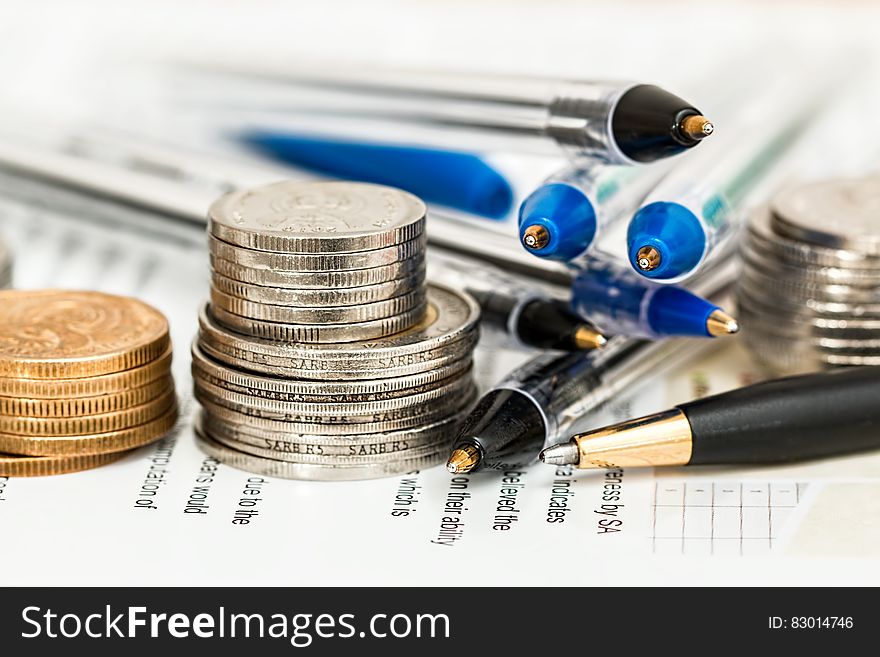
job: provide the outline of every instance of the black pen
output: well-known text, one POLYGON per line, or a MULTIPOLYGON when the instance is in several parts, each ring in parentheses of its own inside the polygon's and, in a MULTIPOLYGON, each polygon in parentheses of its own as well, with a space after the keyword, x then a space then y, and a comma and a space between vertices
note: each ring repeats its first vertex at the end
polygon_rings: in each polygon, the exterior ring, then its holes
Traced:
POLYGON ((500 292, 466 289, 478 302, 481 308, 481 323, 503 331, 525 346, 542 349, 566 351, 585 351, 603 347, 608 341, 597 327, 570 310, 569 304, 564 301, 541 295, 528 295, 517 297, 500 292))
POLYGON ((777 379, 682 404, 663 412, 573 436, 570 441, 546 448, 540 455, 541 460, 550 465, 574 465, 579 468, 784 463, 880 448, 880 367, 862 366, 842 370, 777 379))
MULTIPOLYGON (((549 352, 539 355, 515 370, 485 394, 460 426, 447 463, 447 470, 454 475, 488 469, 498 470, 523 466, 535 460, 541 448, 571 435, 576 422, 617 395, 629 394, 691 358, 695 358, 711 347, 714 341, 677 338, 657 341, 642 340, 619 335, 609 338, 606 348, 584 352, 557 353, 549 352)), ((697 277, 695 292, 711 296, 720 292, 732 281, 737 265, 731 258, 724 266, 708 269, 697 277)))
POLYGON ((220 79, 227 88, 234 78, 274 83, 277 91, 274 104, 260 103, 261 115, 280 114, 308 128, 310 121, 326 135, 343 130, 354 119, 363 122, 363 131, 376 141, 400 142, 403 125, 419 127, 419 144, 485 152, 520 149, 529 152, 560 154, 614 164, 648 163, 691 149, 714 132, 714 125, 693 104, 659 86, 628 81, 576 80, 417 70, 373 69, 357 65, 333 66, 313 62, 299 68, 289 62, 276 66, 263 62, 257 67, 248 67, 237 61, 218 70, 213 62, 208 68, 221 75, 220 79), (436 138, 432 145, 428 136, 433 129, 436 138))

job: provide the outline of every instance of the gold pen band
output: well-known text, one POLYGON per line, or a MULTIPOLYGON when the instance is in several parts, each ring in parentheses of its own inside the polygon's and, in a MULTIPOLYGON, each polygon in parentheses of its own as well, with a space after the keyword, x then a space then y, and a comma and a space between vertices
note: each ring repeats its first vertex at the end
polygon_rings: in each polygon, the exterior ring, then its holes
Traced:
POLYGON ((692 453, 692 433, 690 425, 683 412, 675 408, 664 412, 636 419, 593 432, 575 435, 572 439, 577 445, 579 457, 578 468, 641 467, 683 465, 689 464, 692 453))

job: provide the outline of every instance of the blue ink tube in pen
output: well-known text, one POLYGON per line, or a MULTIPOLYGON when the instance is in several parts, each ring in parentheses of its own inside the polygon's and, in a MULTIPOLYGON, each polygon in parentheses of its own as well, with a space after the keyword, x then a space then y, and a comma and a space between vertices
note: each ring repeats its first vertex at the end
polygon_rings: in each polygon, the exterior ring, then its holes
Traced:
POLYGON ((734 319, 715 304, 681 287, 659 285, 638 276, 623 265, 607 261, 591 260, 573 281, 571 291, 571 308, 577 314, 592 321, 605 332, 616 335, 654 339, 676 336, 714 337, 736 333, 739 327, 734 319))
POLYGON ((518 223, 520 240, 526 250, 536 257, 565 262, 570 261, 588 252, 602 232, 632 213, 669 170, 670 159, 641 167, 604 166, 600 163, 567 168, 551 176, 524 200, 519 209, 518 223))
POLYGON ((332 177, 393 186, 406 190, 428 201, 491 219, 505 218, 513 203, 513 192, 506 178, 483 159, 470 153, 414 146, 350 140, 305 134, 253 130, 241 137, 245 142, 274 159, 332 177))
POLYGON ((657 186, 646 198, 631 220, 627 230, 627 250, 630 263, 637 273, 660 283, 675 283, 686 279, 705 263, 738 229, 747 206, 765 179, 794 147, 817 113, 824 98, 816 98, 816 88, 811 88, 807 97, 789 89, 786 93, 772 92, 758 105, 738 120, 720 124, 721 133, 701 149, 689 154, 657 186))

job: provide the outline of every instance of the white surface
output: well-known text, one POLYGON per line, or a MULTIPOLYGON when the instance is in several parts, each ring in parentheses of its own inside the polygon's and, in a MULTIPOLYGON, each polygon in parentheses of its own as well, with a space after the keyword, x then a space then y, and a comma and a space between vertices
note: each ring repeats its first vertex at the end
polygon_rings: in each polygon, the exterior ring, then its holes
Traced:
MULTIPOLYGON (((196 329, 196 309, 207 292, 207 261, 201 233, 183 228, 164 238, 150 237, 3 204, 2 232, 17 254, 16 284, 23 287, 57 286, 93 288, 136 295, 162 309, 170 319, 175 347, 174 372, 185 410, 178 431, 162 442, 141 449, 122 461, 90 472, 36 479, 0 479, 0 562, 7 564, 0 582, 7 585, 312 584, 448 584, 467 571, 469 584, 778 583, 876 583, 877 569, 829 555, 828 540, 817 541, 834 529, 834 515, 826 503, 813 508, 809 494, 792 496, 792 488, 811 493, 843 483, 878 486, 880 455, 840 459, 788 468, 625 470, 620 489, 608 488, 604 472, 575 473, 537 464, 516 475, 513 512, 502 506, 502 473, 451 478, 441 466, 409 476, 353 483, 312 483, 263 478, 210 462, 195 446, 189 421, 195 406, 190 395, 188 345, 196 329), (437 543, 443 519, 453 516, 444 506, 450 493, 466 493, 460 538, 448 546, 437 543), (258 513, 246 524, 233 524, 241 499, 255 500, 258 513), (564 523, 548 523, 548 510, 553 495, 567 501, 564 523), (575 559, 561 575, 537 565, 557 556, 575 559), (155 495, 143 495, 141 487, 151 469, 161 482, 155 495), (516 515, 511 530, 494 530, 499 515, 516 515), (599 519, 620 520, 619 532, 601 533, 599 519), (716 490, 712 513, 706 511, 705 490, 716 490), (250 498, 242 492, 248 484, 260 486, 260 495, 250 498), (808 510, 810 521, 801 525, 798 518, 808 510), (611 490, 620 500, 602 500, 611 490)), ((653 382, 634 399, 619 399, 588 423, 595 425, 660 409, 701 392, 716 392, 755 377, 748 359, 736 349, 727 348, 668 380, 653 382)), ((492 348, 487 339, 479 353, 479 378, 484 386, 496 380, 526 354, 492 348)), ((862 536, 860 555, 876 558, 877 518, 868 516, 848 532, 840 553, 851 555, 853 536, 862 536)))
MULTIPOLYGON (((571 511, 563 524, 545 522, 555 469, 538 465, 527 470, 516 502, 520 519, 509 532, 491 529, 501 488, 498 475, 470 476, 463 538, 453 547, 434 545, 451 479, 440 467, 418 474, 419 500, 408 517, 392 517, 402 477, 343 485, 269 480, 260 496, 258 516, 248 525, 231 524, 249 474, 220 466, 210 485, 208 514, 183 513, 204 463, 184 420, 152 509, 135 506, 156 447, 144 448, 122 462, 95 471, 49 479, 0 481, 0 558, 3 584, 449 584, 466 572, 472 584, 879 584, 877 518, 862 501, 880 482, 880 456, 871 455, 782 468, 625 471, 621 533, 596 534, 603 473, 580 473, 572 478, 571 511), (768 500, 799 483, 807 485, 784 520, 765 525, 751 511, 715 512, 719 527, 734 532, 741 512, 740 539, 768 530, 767 550, 706 554, 704 549, 669 555, 656 549, 656 490, 684 490, 768 490, 768 500), (561 557, 573 559, 558 575, 540 564, 561 557), (834 509, 850 500, 857 504, 841 516, 834 509)), ((845 51, 851 66, 864 76, 864 98, 841 119, 842 156, 819 145, 804 155, 817 168, 832 171, 851 154, 860 167, 878 143, 861 135, 877 135, 878 8, 868 3, 764 3, 420 2, 353 2, 288 3, 255 1, 181 3, 163 0, 137 4, 104 2, 5 2, 0 9, 0 101, 7 110, 161 131, 166 118, 150 101, 144 61, 187 55, 245 57, 251 60, 326 57, 400 65, 646 79, 671 86, 687 97, 700 98, 692 82, 746 50, 772 58, 790 50, 800 66, 809 67, 832 51, 845 51)), ((199 236, 161 244, 99 228, 11 212, 3 206, 0 231, 17 249, 19 286, 88 287, 135 294, 161 308, 171 319, 176 347, 175 374, 180 392, 188 393, 188 345, 196 326, 196 307, 207 294, 207 263, 199 236)), ((695 386, 715 391, 744 382, 752 366, 735 350, 681 378, 654 386, 634 400, 618 400, 605 420, 651 411, 692 396, 695 386)), ((668 526, 670 531, 705 530, 705 506, 689 503, 677 509, 693 522, 668 526)), ((484 352, 480 362, 486 382, 501 377, 509 361, 484 352)))

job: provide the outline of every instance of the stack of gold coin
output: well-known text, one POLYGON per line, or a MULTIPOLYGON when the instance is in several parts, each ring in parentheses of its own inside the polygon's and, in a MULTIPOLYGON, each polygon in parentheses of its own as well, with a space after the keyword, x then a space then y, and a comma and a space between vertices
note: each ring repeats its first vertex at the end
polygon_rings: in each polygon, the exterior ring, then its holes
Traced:
POLYGON ((37 476, 79 471, 114 461, 133 449, 159 439, 174 426, 178 413, 174 384, 170 369, 172 354, 167 321, 159 311, 135 299, 87 291, 19 290, 0 292, 0 476, 37 476))
POLYGON ((339 182, 309 183, 289 182, 233 193, 215 203, 208 214, 212 272, 211 302, 199 315, 200 331, 192 352, 194 392, 203 409, 194 427, 202 449, 224 463, 261 474, 298 479, 345 480, 387 476, 431 466, 445 460, 457 422, 476 399, 471 357, 478 338, 479 307, 467 294, 425 283, 425 204, 411 194, 384 186, 339 182))

